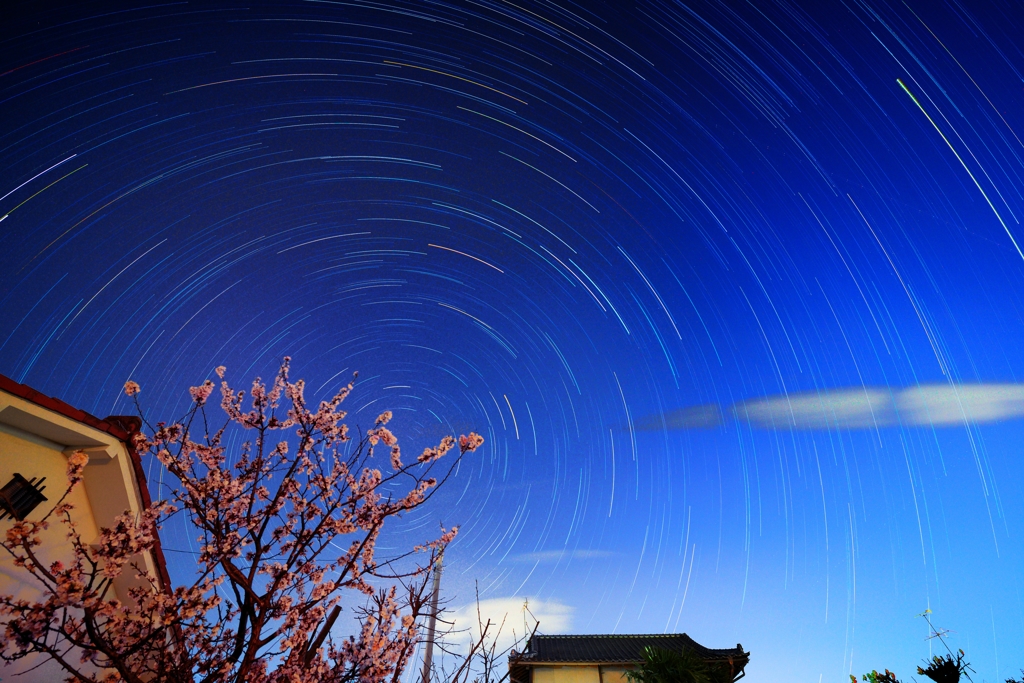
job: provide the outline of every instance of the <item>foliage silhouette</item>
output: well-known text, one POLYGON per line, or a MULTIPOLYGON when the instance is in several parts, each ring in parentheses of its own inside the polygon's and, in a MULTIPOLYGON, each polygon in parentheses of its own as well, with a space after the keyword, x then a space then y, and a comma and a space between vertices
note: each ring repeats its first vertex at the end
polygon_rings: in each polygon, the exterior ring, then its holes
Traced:
MULTIPOLYGON (((885 669, 884 673, 879 674, 876 670, 873 670, 869 673, 863 675, 862 680, 868 683, 900 683, 894 673, 887 669, 885 669)), ((851 683, 856 683, 856 677, 850 674, 851 683)))
POLYGON ((963 660, 965 656, 963 650, 959 650, 955 657, 951 653, 944 656, 933 656, 931 662, 926 661, 927 667, 917 667, 917 674, 926 676, 937 683, 958 683, 963 673, 969 668, 969 664, 963 660))
MULTIPOLYGON (((972 670, 965 658, 965 653, 961 648, 955 655, 946 642, 944 637, 949 631, 945 629, 936 629, 931 622, 929 616, 932 610, 926 609, 923 613, 917 616, 924 618, 929 627, 930 633, 927 639, 938 638, 947 651, 948 655, 940 656, 933 656, 931 661, 925 660, 926 667, 917 666, 917 673, 927 677, 936 683, 959 683, 961 677, 965 676, 968 680, 972 680, 967 672, 972 670)), ((893 672, 886 669, 883 674, 873 671, 862 676, 862 680, 871 683, 900 683, 893 672)), ((1006 683, 1024 683, 1024 680, 1018 681, 1007 679, 1006 683)), ((850 675, 851 683, 857 683, 855 676, 850 675)))
POLYGON ((730 683, 732 679, 729 672, 721 666, 707 662, 696 654, 685 650, 681 652, 659 648, 645 647, 643 654, 644 660, 637 668, 625 674, 630 683, 730 683))

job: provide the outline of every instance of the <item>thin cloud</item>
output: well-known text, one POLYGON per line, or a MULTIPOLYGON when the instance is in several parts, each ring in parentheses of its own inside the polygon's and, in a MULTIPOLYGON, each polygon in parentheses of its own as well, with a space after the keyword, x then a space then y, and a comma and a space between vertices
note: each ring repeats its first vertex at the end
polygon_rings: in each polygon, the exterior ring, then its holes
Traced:
MULTIPOLYGON (((737 402, 724 411, 738 421, 762 429, 779 430, 864 429, 898 426, 951 426, 992 423, 1024 418, 1024 384, 1006 383, 976 383, 972 384, 930 384, 896 390, 874 387, 846 388, 824 391, 783 394, 737 402)), ((690 429, 713 427, 722 423, 714 421, 715 412, 708 406, 695 406, 665 413, 648 416, 637 421, 637 429, 656 430, 690 429), (701 415, 712 416, 701 421, 701 415)))
POLYGON ((766 429, 803 429, 864 428, 892 424, 895 420, 895 407, 890 393, 880 389, 851 389, 825 392, 813 392, 773 396, 736 403, 730 411, 736 419, 766 429))
POLYGON ((575 560, 598 559, 610 557, 613 553, 609 551, 597 550, 581 550, 560 550, 542 551, 520 554, 513 557, 514 561, 529 562, 551 563, 571 559, 575 560))
POLYGON ((639 431, 654 431, 688 429, 706 429, 720 426, 723 422, 723 416, 721 408, 716 404, 705 404, 684 408, 644 417, 635 421, 634 428, 639 431))
POLYGON ((896 396, 896 406, 902 420, 914 424, 953 425, 967 422, 978 423, 991 423, 1024 417, 1024 384, 994 384, 928 385, 903 390, 896 396))

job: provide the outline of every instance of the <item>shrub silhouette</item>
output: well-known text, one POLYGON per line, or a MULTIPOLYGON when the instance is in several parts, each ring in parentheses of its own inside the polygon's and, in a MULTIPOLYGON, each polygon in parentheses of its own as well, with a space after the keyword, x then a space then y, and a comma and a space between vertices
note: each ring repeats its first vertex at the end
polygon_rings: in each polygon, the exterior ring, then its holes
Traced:
POLYGON ((728 670, 719 665, 709 663, 694 653, 687 651, 678 652, 671 650, 647 647, 643 653, 644 660, 636 669, 625 674, 630 683, 731 683, 732 678, 728 670))
MULTIPOLYGON (((863 681, 870 683, 902 683, 896 678, 895 674, 887 669, 885 669, 884 673, 880 674, 874 670, 862 676, 863 681)), ((851 683, 856 683, 856 677, 850 674, 851 683)))
POLYGON ((958 683, 963 673, 969 668, 969 664, 964 661, 964 653, 961 648, 955 657, 951 654, 943 656, 934 656, 925 668, 917 667, 917 673, 928 677, 937 683, 958 683))

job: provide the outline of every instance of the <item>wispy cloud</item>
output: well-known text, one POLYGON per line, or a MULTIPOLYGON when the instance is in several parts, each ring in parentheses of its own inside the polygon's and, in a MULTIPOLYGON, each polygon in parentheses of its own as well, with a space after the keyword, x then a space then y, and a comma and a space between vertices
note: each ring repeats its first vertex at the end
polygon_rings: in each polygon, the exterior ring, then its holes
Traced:
MULTIPOLYGON (((759 428, 777 430, 854 429, 896 426, 947 426, 1000 422, 1024 417, 1024 384, 1004 383, 978 383, 974 384, 931 384, 901 389, 866 387, 775 395, 738 402, 717 414, 729 414, 737 420, 759 428)), ((646 417, 636 421, 636 428, 644 430, 712 428, 722 422, 714 420, 716 406, 697 406, 646 417)))
POLYGON ((796 429, 867 428, 884 424, 894 424, 895 408, 891 393, 878 389, 849 389, 844 390, 772 396, 733 404, 730 411, 736 419, 767 429, 796 429))
POLYGON ((1024 384, 1000 384, 929 385, 903 391, 896 397, 897 411, 920 424, 950 425, 965 422, 988 423, 1024 417, 1024 384))
POLYGON ((675 410, 660 414, 646 416, 635 421, 634 428, 643 431, 652 431, 686 429, 712 428, 723 424, 723 412, 718 404, 704 404, 675 410))
POLYGON ((570 630, 572 620, 573 608, 558 601, 519 597, 501 597, 480 600, 478 621, 477 602, 469 603, 447 611, 444 620, 453 622, 453 632, 462 632, 455 639, 466 643, 479 637, 479 623, 487 624, 488 619, 493 623, 487 635, 497 638, 497 651, 501 651, 511 646, 519 638, 532 629, 536 620, 540 625, 538 630, 546 634, 564 633, 570 630))
POLYGON ((613 554, 609 551, 577 549, 578 550, 559 550, 541 551, 521 554, 513 556, 514 561, 527 562, 553 563, 563 560, 579 560, 607 558, 613 554))

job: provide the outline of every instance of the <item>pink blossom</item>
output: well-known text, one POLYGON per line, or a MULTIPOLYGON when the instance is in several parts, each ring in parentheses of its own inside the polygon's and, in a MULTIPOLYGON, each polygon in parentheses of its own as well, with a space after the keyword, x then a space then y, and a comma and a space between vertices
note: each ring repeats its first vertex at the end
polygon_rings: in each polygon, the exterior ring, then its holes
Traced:
POLYGON ((134 396, 138 394, 141 390, 139 384, 131 380, 130 380, 125 383, 124 388, 125 394, 128 396, 134 396))
POLYGON ((418 458, 418 462, 431 462, 442 457, 455 446, 455 441, 453 437, 449 436, 444 436, 436 448, 426 448, 418 458))
MULTIPOLYGON (((41 521, 11 523, 2 541, 16 571, 27 572, 43 590, 39 599, 28 600, 0 594, 0 656, 17 657, 55 645, 59 652, 77 643, 75 656, 63 659, 70 679, 75 659, 99 669, 130 672, 134 680, 219 680, 382 683, 400 679, 419 641, 418 626, 426 610, 430 571, 442 549, 455 538, 456 527, 418 546, 401 584, 394 583, 393 557, 378 558, 377 541, 386 522, 425 503, 438 480, 403 465, 397 437, 385 427, 393 413, 381 412, 365 443, 350 445, 342 403, 353 390, 352 382, 313 409, 306 404, 303 381, 290 381, 286 358, 269 387, 257 378, 248 393, 253 407, 243 410, 246 394, 221 381, 222 406, 229 425, 215 432, 196 431, 216 422, 200 411, 213 391, 213 381, 191 388, 192 406, 181 422, 157 423, 151 433, 133 436, 136 452, 153 454, 163 467, 173 503, 158 503, 142 511, 122 514, 94 540, 81 538, 67 494, 83 475, 89 456, 79 451, 68 456, 68 491, 41 521), (158 528, 179 509, 198 541, 197 574, 191 585, 161 586, 143 559, 156 550, 158 528), (341 641, 328 641, 313 653, 307 650, 335 605, 366 604, 355 633, 341 641), (52 515, 65 527, 71 558, 43 564, 35 554, 52 515), (368 467, 371 446, 380 443, 390 447, 391 472, 368 467), (131 601, 121 602, 109 589, 112 579, 129 576, 131 601), (394 489, 399 475, 414 478, 404 494, 394 489), (285 437, 271 439, 270 429, 285 437)), ((458 445, 463 453, 477 448, 484 440, 474 433, 456 440, 448 436, 418 459, 432 463, 458 445)), ((120 672, 89 680, 121 681, 120 672)), ((139 386, 128 381, 125 394, 136 396, 139 386)), ((223 381, 222 365, 214 371, 223 381)))
POLYGON ((459 438, 459 445, 461 453, 470 452, 475 450, 484 443, 483 437, 475 433, 471 433, 467 436, 462 434, 459 438))
POLYGON ((212 392, 214 387, 213 382, 207 379, 202 385, 195 387, 191 387, 189 390, 192 398, 194 402, 200 405, 204 404, 212 392))
POLYGON ((84 469, 89 462, 89 458, 88 454, 81 450, 77 450, 68 457, 67 466, 67 475, 70 485, 73 486, 82 480, 84 469))

